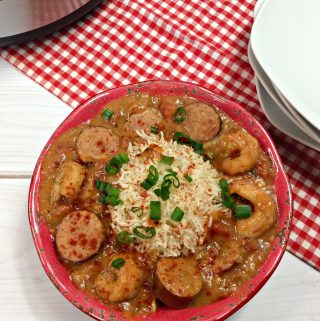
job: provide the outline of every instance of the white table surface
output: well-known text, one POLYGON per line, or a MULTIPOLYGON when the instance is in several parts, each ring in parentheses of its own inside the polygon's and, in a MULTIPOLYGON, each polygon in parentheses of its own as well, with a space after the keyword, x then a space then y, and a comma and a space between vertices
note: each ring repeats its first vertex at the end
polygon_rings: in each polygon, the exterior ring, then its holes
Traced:
MULTIPOLYGON (((27 196, 31 174, 37 158, 42 148, 54 130, 71 110, 67 105, 25 76, 0 58, 0 213, 1 217, 0 230, 0 320, 11 321, 51 320, 55 321, 92 320, 87 316, 79 311, 60 294, 51 283, 45 274, 35 251, 27 219, 27 196)), ((262 290, 243 308, 229 319, 233 321, 271 321, 284 320, 315 321, 320 320, 320 273, 292 255, 286 252, 278 268, 262 290)))

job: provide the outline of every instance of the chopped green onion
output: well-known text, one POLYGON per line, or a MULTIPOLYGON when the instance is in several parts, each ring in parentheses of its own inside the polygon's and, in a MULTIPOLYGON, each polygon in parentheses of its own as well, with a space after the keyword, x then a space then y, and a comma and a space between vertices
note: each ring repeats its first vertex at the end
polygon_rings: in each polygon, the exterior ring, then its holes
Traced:
POLYGON ((103 204, 105 204, 105 201, 106 195, 102 193, 99 198, 99 201, 103 204))
POLYGON ((127 153, 123 153, 119 154, 120 159, 121 157, 122 163, 128 163, 129 162, 129 158, 127 153))
POLYGON ((123 163, 121 158, 118 154, 117 156, 113 157, 106 166, 105 169, 108 174, 113 175, 114 175, 121 171, 120 170, 122 166, 122 162, 123 163))
POLYGON ((145 190, 149 190, 152 186, 155 186, 159 178, 159 173, 155 166, 151 165, 150 165, 149 169, 149 173, 146 179, 142 182, 141 182, 140 186, 144 188, 145 190))
POLYGON ((194 141, 193 146, 192 146, 194 150, 195 153, 198 154, 202 155, 204 153, 203 148, 203 144, 198 142, 194 141))
POLYGON ((186 117, 186 111, 184 107, 178 107, 175 112, 174 115, 174 121, 179 123, 184 121, 186 117))
POLYGON ((96 186, 99 190, 100 189, 101 181, 101 180, 99 177, 96 182, 96 186))
POLYGON ((234 216, 238 219, 242 219, 249 218, 251 215, 251 211, 252 211, 250 206, 248 205, 237 205, 235 208, 234 212, 234 216))
POLYGON ((135 236, 126 231, 122 231, 118 233, 117 238, 119 242, 127 244, 131 243, 135 241, 135 236))
POLYGON ((154 192, 158 197, 161 197, 161 189, 155 189, 154 192))
POLYGON ((160 162, 161 163, 168 165, 171 165, 174 161, 174 157, 167 156, 163 156, 160 162))
POLYGON ((122 258, 118 258, 114 260, 113 260, 111 264, 112 267, 116 269, 120 269, 125 263, 125 260, 122 258))
POLYGON ((131 210, 133 213, 137 213, 137 215, 139 218, 143 216, 144 210, 140 207, 132 207, 131 210))
POLYGON ((156 231, 154 227, 148 227, 138 226, 133 229, 133 233, 137 236, 141 238, 148 239, 149 239, 155 236, 156 235, 156 231))
POLYGON ((101 181, 100 183, 99 190, 101 193, 105 190, 106 184, 105 182, 101 181))
POLYGON ((164 201, 168 200, 170 197, 170 192, 169 188, 161 188, 163 189, 158 189, 154 190, 154 193, 164 201))
POLYGON ((113 113, 111 110, 105 109, 102 114, 102 117, 106 120, 108 120, 112 117, 113 113))
POLYGON ((106 192, 108 196, 112 196, 118 198, 120 193, 120 189, 119 189, 115 187, 112 184, 108 183, 104 183, 106 184, 105 188, 105 192, 106 192))
POLYGON ((222 177, 219 181, 220 189, 221 187, 221 192, 222 202, 224 206, 231 209, 235 207, 235 205, 234 201, 229 193, 229 186, 227 180, 223 178, 222 177))
POLYGON ((116 206, 124 203, 123 202, 123 201, 119 199, 119 198, 115 196, 107 195, 104 200, 104 204, 105 203, 112 206, 116 206))
POLYGON ((203 144, 199 142, 194 141, 191 137, 181 132, 176 132, 173 137, 173 141, 176 141, 178 144, 183 145, 189 146, 193 148, 195 153, 199 154, 203 154, 203 144))
POLYGON ((228 191, 229 188, 227 180, 223 178, 222 177, 219 181, 219 184, 222 191, 228 191))
POLYGON ((159 128, 155 126, 150 126, 150 129, 151 133, 158 134, 159 132, 159 128))
POLYGON ((164 182, 168 180, 171 180, 172 182, 174 187, 177 188, 180 186, 180 182, 178 177, 174 174, 170 173, 171 174, 166 174, 163 178, 164 182))
POLYGON ((194 180, 188 175, 184 175, 184 176, 187 181, 191 182, 194 180))
POLYGON ((186 145, 192 147, 193 145, 193 139, 189 136, 181 132, 176 132, 173 137, 173 141, 175 141, 179 144, 182 145, 186 145))
POLYGON ((140 186, 144 188, 146 190, 148 190, 153 186, 146 181, 148 180, 144 180, 144 181, 140 183, 140 186))
POLYGON ((176 207, 173 212, 171 216, 171 218, 173 221, 180 222, 182 219, 184 215, 184 212, 178 207, 176 207))
POLYGON ((159 201, 150 201, 150 219, 155 220, 160 220, 161 216, 161 205, 159 201))

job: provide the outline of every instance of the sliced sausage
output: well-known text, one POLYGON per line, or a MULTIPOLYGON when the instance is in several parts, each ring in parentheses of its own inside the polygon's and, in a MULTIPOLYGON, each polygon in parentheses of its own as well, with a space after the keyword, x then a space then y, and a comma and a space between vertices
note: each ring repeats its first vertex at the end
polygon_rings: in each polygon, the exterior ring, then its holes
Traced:
POLYGON ((219 132, 221 127, 221 120, 217 112, 213 108, 208 105, 204 103, 196 103, 185 106, 186 114, 186 119, 183 123, 187 132, 193 139, 197 141, 204 142, 212 140, 219 132))
POLYGON ((161 258, 157 264, 155 279, 156 288, 155 294, 158 299, 168 306, 176 308, 182 308, 189 304, 192 300, 201 290, 203 282, 197 262, 194 258, 188 258, 181 257, 177 258, 161 258))
POLYGON ((133 131, 142 130, 147 133, 150 133, 150 126, 154 126, 158 127, 162 119, 162 115, 160 111, 157 109, 153 108, 149 108, 142 112, 143 113, 132 114, 129 119, 128 124, 128 128, 133 131))
POLYGON ((58 251, 63 259, 73 262, 80 262, 85 260, 97 253, 104 238, 104 230, 101 222, 94 213, 86 211, 74 211, 66 216, 58 227, 56 235, 56 243, 58 251))
POLYGON ((90 127, 83 130, 80 134, 77 139, 76 146, 77 152, 80 158, 84 162, 92 162, 100 160, 104 161, 108 159, 111 155, 115 154, 119 147, 120 141, 119 137, 110 129, 102 127, 90 127))
POLYGON ((135 297, 141 287, 142 287, 144 278, 143 275, 143 271, 131 256, 127 254, 117 255, 112 257, 110 264, 106 269, 99 273, 95 281, 95 287, 96 291, 100 298, 111 303, 115 303, 131 299, 135 297), (113 260, 118 258, 123 258, 125 261, 124 265, 118 269, 113 268, 111 264, 113 260))

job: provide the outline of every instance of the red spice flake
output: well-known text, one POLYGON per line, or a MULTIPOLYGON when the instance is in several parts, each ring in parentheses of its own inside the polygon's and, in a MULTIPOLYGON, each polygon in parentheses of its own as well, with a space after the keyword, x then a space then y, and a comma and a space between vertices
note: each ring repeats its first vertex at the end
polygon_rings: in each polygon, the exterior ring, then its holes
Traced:
POLYGON ((88 220, 90 219, 90 215, 88 214, 86 214, 85 219, 88 220))
POLYGON ((106 151, 105 144, 102 142, 104 141, 98 140, 96 144, 96 146, 100 149, 98 150, 102 153, 105 153, 106 151))
POLYGON ((81 213, 79 212, 76 213, 76 217, 79 221, 81 217, 81 213))
POLYGON ((69 243, 71 246, 75 246, 77 243, 77 241, 73 239, 71 239, 70 238, 69 243))
POLYGON ((141 192, 140 196, 145 199, 146 198, 148 197, 148 193, 146 191, 142 191, 144 192, 141 192))
POLYGON ((80 259, 84 258, 83 257, 82 253, 81 255, 80 253, 77 257, 80 259))
POLYGON ((210 189, 209 187, 208 192, 211 193, 212 191, 211 187, 210 189))
POLYGON ((97 239, 91 239, 90 241, 90 245, 89 243, 91 249, 96 249, 97 247, 97 243, 98 245, 97 239))
POLYGON ((70 232, 74 232, 76 229, 73 227, 71 227, 70 230, 70 232))
POLYGON ((88 241, 88 240, 84 238, 84 240, 83 238, 80 242, 80 244, 82 247, 86 246, 86 245, 88 241))
POLYGON ((80 238, 78 239, 81 239, 85 237, 85 234, 84 233, 80 233, 78 237, 80 238))
POLYGON ((127 294, 129 291, 129 290, 126 286, 124 289, 127 294))

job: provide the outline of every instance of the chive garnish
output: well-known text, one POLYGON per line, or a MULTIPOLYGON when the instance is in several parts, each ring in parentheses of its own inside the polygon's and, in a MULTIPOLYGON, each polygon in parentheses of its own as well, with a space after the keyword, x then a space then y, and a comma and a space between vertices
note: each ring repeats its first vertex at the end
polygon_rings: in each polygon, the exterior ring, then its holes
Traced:
POLYGON ((112 267, 116 269, 120 269, 125 263, 125 260, 122 258, 118 258, 114 260, 113 260, 111 264, 112 267))

